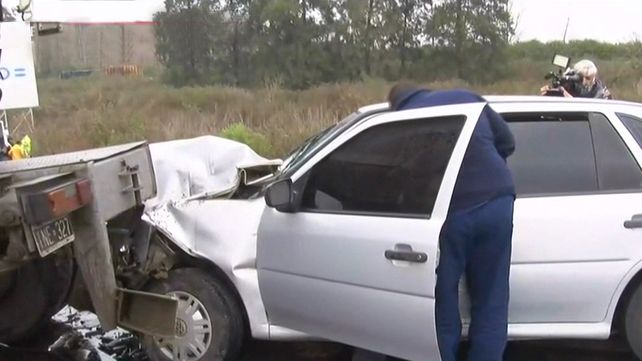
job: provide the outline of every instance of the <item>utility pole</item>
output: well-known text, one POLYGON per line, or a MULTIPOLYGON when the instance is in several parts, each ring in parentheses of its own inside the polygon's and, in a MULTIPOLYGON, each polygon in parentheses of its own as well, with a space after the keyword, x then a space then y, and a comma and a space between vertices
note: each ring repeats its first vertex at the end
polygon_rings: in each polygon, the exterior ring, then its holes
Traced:
POLYGON ((125 29, 125 25, 121 25, 121 65, 124 65, 126 62, 126 42, 125 29))
POLYGON ((99 65, 101 72, 103 69, 103 64, 104 66, 103 59, 103 28, 101 25, 99 32, 99 49, 98 51, 99 65))
POLYGON ((87 67, 86 44, 86 40, 85 42, 86 34, 86 30, 82 24, 78 24, 76 27, 77 46, 78 48, 79 62, 83 67, 87 67))

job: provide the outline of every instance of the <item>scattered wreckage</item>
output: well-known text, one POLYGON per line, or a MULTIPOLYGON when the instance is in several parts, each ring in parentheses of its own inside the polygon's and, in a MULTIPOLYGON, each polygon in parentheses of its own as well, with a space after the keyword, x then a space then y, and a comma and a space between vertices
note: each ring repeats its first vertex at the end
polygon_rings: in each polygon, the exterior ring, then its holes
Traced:
POLYGON ((118 280, 119 270, 114 267, 119 250, 113 246, 126 235, 130 235, 144 209, 144 202, 156 194, 155 176, 147 143, 134 143, 71 153, 4 162, 0 162, 0 343, 13 343, 29 337, 65 304, 89 305, 107 330, 119 325, 132 329, 157 335, 173 335, 177 301, 169 297, 129 288, 118 280), (140 308, 154 307, 162 312, 150 319, 141 318, 140 308))
POLYGON ((123 329, 118 328, 110 331, 103 330, 99 321, 95 314, 87 311, 79 311, 67 305, 55 315, 52 320, 63 326, 65 331, 49 346, 47 351, 65 361, 149 361, 145 351, 135 335, 123 329))
MULTIPOLYGON (((193 305, 184 303, 191 300, 181 293, 164 292, 158 289, 156 279, 167 279, 169 270, 179 267, 203 265, 201 260, 163 239, 140 218, 147 204, 157 217, 166 209, 180 206, 176 200, 183 202, 212 197, 230 196, 251 186, 256 179, 274 171, 281 161, 267 161, 240 143, 213 137, 203 137, 197 139, 154 144, 136 143, 72 153, 0 163, 0 344, 11 344, 29 338, 47 323, 51 316, 67 304, 82 310, 94 311, 104 330, 112 330, 118 326, 158 342, 173 339, 175 334, 187 329, 197 348, 201 342, 212 344, 213 319, 208 316, 187 325, 180 322, 177 313, 189 311, 193 305), (202 328, 202 334, 191 330, 197 325, 202 328), (152 154, 157 161, 152 166, 152 154)), ((78 333, 69 333, 53 349, 78 348, 82 338, 78 333)), ((241 341, 241 335, 229 335, 241 341)), ((177 347, 171 352, 181 352, 177 347)))

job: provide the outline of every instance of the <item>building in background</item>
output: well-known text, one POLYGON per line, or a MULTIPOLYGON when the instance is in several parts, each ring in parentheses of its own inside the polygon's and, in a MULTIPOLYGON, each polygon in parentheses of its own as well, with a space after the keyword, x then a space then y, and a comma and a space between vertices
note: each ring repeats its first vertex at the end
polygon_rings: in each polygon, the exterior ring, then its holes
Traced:
POLYGON ((58 76, 62 71, 77 70, 90 70, 94 72, 101 71, 109 67, 128 65, 138 66, 143 69, 159 65, 155 55, 155 42, 153 24, 149 23, 140 23, 138 24, 108 25, 98 24, 64 24, 61 33, 51 35, 34 37, 34 45, 36 70, 41 77, 58 76))

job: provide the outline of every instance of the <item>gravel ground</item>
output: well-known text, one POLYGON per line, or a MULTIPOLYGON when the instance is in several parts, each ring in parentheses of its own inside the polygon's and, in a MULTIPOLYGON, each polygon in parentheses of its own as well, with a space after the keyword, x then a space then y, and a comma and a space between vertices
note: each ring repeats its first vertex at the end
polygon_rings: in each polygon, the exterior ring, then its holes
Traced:
MULTIPOLYGON (((505 357, 505 361, 638 361, 623 345, 614 342, 592 341, 572 341, 522 341, 509 343, 505 357)), ((250 341, 246 346, 241 361, 349 361, 351 357, 351 349, 343 345, 332 343, 308 342, 276 342, 250 341)), ((67 324, 53 321, 30 341, 13 349, 0 348, 0 361, 73 361, 46 352, 47 347, 62 335, 72 328, 67 324)), ((111 357, 101 354, 104 360, 113 361, 111 357)), ((463 361, 465 359, 465 344, 462 348, 463 361)))
MULTIPOLYGON (((635 357, 627 351, 619 347, 599 342, 536 342, 513 342, 508 345, 505 361, 638 361, 635 357)), ((351 349, 342 345, 328 343, 295 343, 267 342, 252 341, 247 346, 241 361, 349 361, 351 357, 351 349)), ((0 360, 5 361, 68 361, 40 351, 21 351, 9 352, 0 350, 0 360)))

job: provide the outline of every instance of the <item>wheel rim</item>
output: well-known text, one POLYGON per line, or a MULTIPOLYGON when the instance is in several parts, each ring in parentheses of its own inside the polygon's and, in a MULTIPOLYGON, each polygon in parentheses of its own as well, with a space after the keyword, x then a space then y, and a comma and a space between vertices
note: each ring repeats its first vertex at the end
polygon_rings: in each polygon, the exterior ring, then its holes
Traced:
POLYGON ((165 338, 153 338, 156 344, 165 357, 174 361, 195 361, 201 359, 209 347, 212 339, 212 324, 211 319, 207 311, 201 302, 195 297, 188 293, 180 291, 177 291, 167 294, 178 299, 177 316, 175 330, 175 337, 171 339, 165 338))

